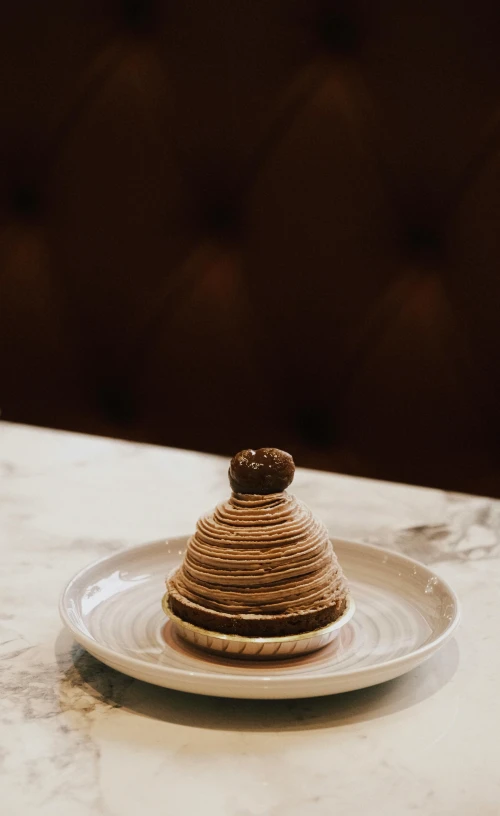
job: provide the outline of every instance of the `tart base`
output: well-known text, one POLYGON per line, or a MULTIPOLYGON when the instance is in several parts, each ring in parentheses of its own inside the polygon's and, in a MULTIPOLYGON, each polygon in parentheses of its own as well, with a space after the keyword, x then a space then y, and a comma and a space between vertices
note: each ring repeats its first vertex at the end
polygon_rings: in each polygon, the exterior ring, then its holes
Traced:
POLYGON ((301 613, 295 613, 271 615, 231 615, 208 609, 192 602, 180 595, 173 585, 168 581, 169 606, 172 612, 180 619, 194 626, 208 631, 253 638, 272 637, 281 637, 311 632, 329 625, 338 619, 345 611, 347 604, 347 594, 338 598, 333 605, 326 607, 301 613))
POLYGON ((351 596, 347 595, 345 610, 334 622, 313 631, 279 637, 248 637, 232 634, 224 634, 203 629, 181 619, 171 609, 168 591, 162 601, 163 610, 169 618, 178 636, 191 645, 205 652, 222 657, 236 658, 246 660, 279 660, 287 658, 298 658, 319 650, 332 643, 339 635, 342 627, 349 622, 355 611, 355 604, 351 596))

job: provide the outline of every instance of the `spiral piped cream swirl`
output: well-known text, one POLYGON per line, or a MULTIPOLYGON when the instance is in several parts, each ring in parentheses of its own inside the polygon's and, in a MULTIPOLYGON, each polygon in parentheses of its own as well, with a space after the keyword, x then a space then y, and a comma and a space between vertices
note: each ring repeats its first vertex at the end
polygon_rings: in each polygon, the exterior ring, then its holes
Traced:
POLYGON ((198 522, 196 531, 189 541, 185 561, 169 581, 180 595, 192 602, 208 609, 233 615, 243 614, 270 615, 305 612, 331 606, 346 592, 346 583, 325 527, 302 502, 286 492, 263 495, 233 493, 229 500, 219 504, 213 512, 202 517, 198 522))

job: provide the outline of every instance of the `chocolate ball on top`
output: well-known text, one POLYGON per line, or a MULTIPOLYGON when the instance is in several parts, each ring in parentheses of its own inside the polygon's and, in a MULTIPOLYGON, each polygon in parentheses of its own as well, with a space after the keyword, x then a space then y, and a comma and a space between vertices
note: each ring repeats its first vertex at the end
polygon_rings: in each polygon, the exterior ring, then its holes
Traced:
POLYGON ((236 493, 266 495, 284 491, 293 481, 295 466, 292 456, 287 452, 274 448, 261 448, 257 450, 250 449, 242 450, 232 458, 228 472, 231 489, 236 493))

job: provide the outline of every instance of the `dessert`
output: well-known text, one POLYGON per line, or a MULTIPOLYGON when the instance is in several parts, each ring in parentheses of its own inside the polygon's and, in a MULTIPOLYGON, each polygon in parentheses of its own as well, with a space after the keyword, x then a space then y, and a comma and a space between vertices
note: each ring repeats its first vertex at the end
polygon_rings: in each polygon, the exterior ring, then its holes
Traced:
POLYGON ((196 531, 189 541, 183 563, 167 580, 168 605, 173 614, 183 621, 208 631, 251 638, 280 637, 310 632, 326 626, 344 614, 348 599, 348 586, 325 527, 304 504, 285 490, 292 482, 295 468, 292 457, 288 453, 272 448, 240 451, 230 462, 229 477, 232 490, 231 497, 199 520, 196 531))

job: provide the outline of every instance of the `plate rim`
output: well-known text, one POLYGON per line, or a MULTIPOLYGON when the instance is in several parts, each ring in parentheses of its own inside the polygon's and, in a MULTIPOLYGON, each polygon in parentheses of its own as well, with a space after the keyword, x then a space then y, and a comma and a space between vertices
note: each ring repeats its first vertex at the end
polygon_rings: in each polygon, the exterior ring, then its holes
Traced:
MULTIPOLYGON (((458 596, 449 583, 424 563, 396 551, 352 539, 330 535, 330 539, 335 547, 335 542, 352 547, 363 549, 383 557, 384 555, 401 561, 408 566, 416 566, 428 574, 429 579, 437 579, 453 602, 454 613, 443 632, 435 638, 406 654, 388 660, 374 666, 369 665, 336 673, 332 675, 325 673, 306 678, 302 677, 256 673, 252 678, 252 683, 267 687, 281 684, 290 685, 307 683, 312 686, 324 683, 325 679, 339 680, 352 677, 361 678, 378 670, 388 671, 403 666, 406 662, 422 663, 427 657, 431 657, 453 634, 459 625, 462 614, 461 606, 458 596)), ((117 651, 103 644, 74 625, 67 614, 66 601, 73 587, 86 573, 119 559, 123 554, 138 552, 169 542, 187 542, 191 535, 176 535, 127 547, 90 563, 78 571, 67 583, 60 595, 58 607, 60 618, 79 644, 104 662, 106 658, 116 664, 116 660, 125 661, 139 669, 174 677, 196 679, 210 683, 215 679, 219 682, 248 683, 248 676, 238 676, 233 673, 215 673, 202 670, 177 668, 162 664, 155 664, 117 651), (103 657, 99 658, 99 652, 103 657)))

